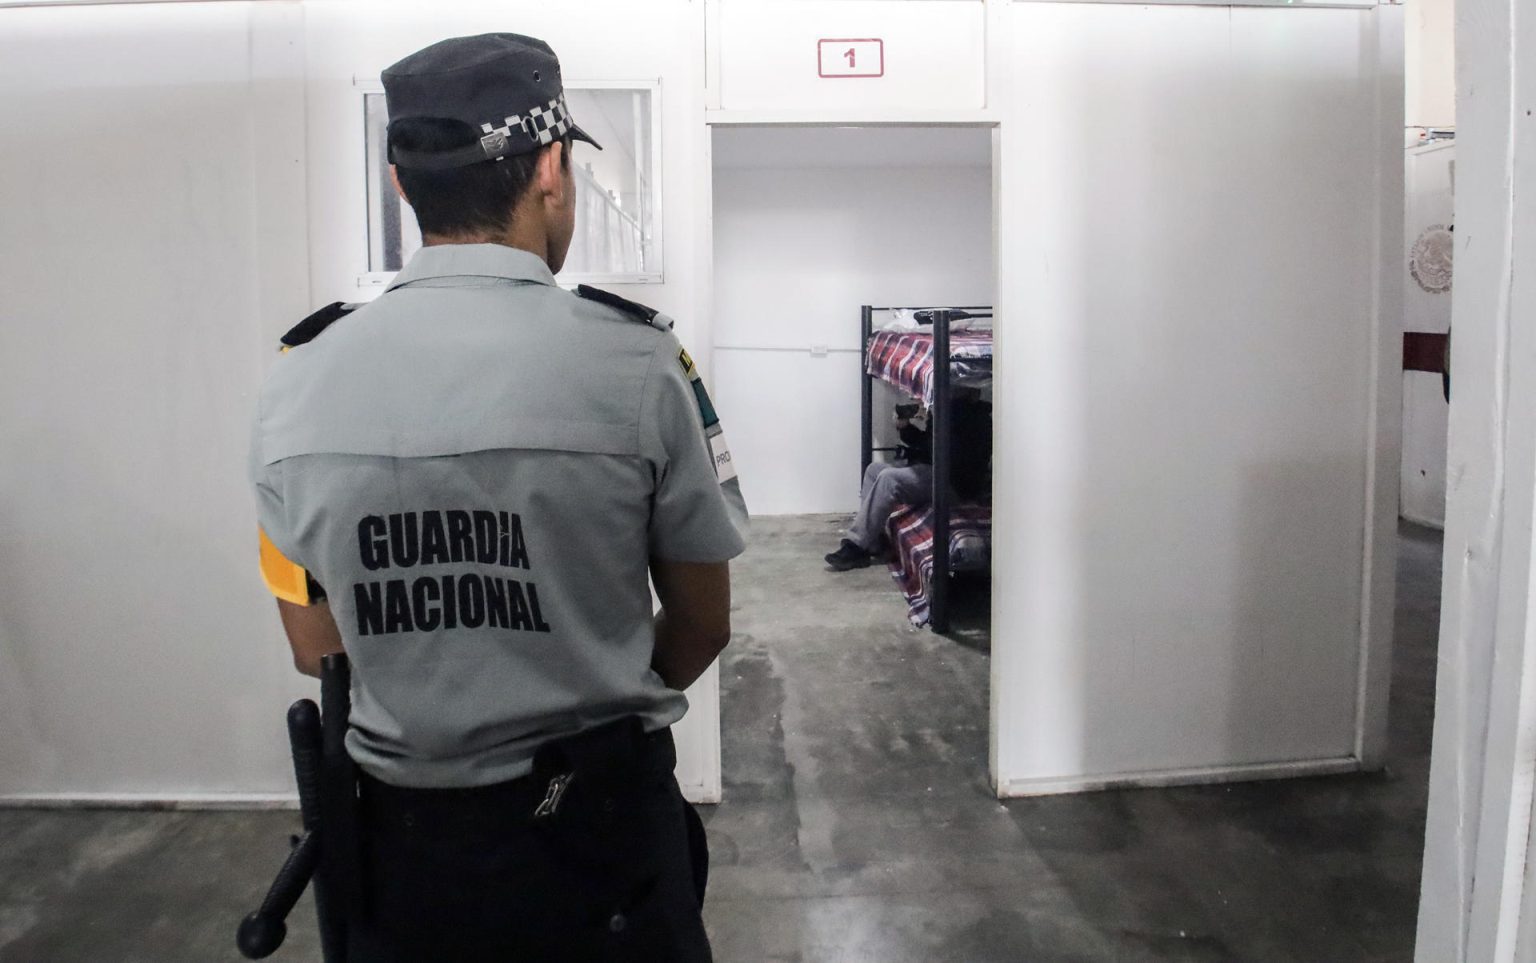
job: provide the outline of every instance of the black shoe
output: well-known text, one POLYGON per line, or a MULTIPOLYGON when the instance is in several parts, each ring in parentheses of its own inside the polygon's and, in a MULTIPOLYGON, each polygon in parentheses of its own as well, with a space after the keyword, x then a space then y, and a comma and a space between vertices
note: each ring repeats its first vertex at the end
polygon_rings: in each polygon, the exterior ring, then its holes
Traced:
POLYGON ((873 555, 847 539, 843 539, 838 549, 824 557, 827 564, 834 571, 846 571, 857 568, 868 567, 871 563, 873 555))

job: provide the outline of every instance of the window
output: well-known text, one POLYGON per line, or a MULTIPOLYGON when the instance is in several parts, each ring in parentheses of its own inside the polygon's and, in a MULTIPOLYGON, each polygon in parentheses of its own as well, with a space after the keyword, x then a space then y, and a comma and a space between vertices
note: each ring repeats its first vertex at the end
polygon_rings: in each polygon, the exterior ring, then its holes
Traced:
MULTIPOLYGON (((420 233, 410 209, 394 190, 390 176, 386 137, 387 117, 385 95, 381 92, 371 92, 364 95, 367 171, 368 219, 368 272, 373 275, 389 276, 400 270, 403 265, 421 245, 420 233)), ((376 283, 387 283, 386 277, 376 283)))
MULTIPOLYGON (((656 134, 657 84, 574 85, 566 89, 567 104, 575 121, 605 148, 601 151, 578 141, 572 151, 577 210, 575 235, 559 280, 567 285, 583 281, 635 283, 662 281, 662 254, 660 233, 659 144, 656 134)), ((411 210, 396 194, 390 180, 386 146, 387 116, 384 94, 376 83, 363 92, 367 197, 368 273, 359 281, 366 286, 384 286, 422 244, 411 210)))
POLYGON ((654 89, 613 87, 567 89, 567 103, 578 124, 604 146, 601 151, 579 142, 573 148, 577 191, 577 226, 562 278, 567 275, 661 281, 661 263, 659 239, 659 191, 655 182, 660 156, 654 126, 654 89))

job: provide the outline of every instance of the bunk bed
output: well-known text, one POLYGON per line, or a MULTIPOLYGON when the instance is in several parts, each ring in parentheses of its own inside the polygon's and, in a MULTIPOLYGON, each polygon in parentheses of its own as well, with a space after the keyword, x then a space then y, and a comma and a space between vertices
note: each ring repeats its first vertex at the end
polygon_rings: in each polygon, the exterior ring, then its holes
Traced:
POLYGON ((892 575, 908 600, 910 620, 942 634, 949 630, 949 576, 956 571, 986 571, 990 566, 990 505, 952 505, 950 478, 952 425, 951 392, 955 386, 989 387, 992 374, 992 330, 957 328, 954 322, 992 318, 991 307, 909 308, 861 306, 861 477, 877 453, 897 450, 873 446, 873 383, 878 378, 926 405, 930 413, 933 478, 930 504, 924 508, 900 506, 887 522, 887 535, 893 550, 892 575), (891 314, 912 322, 907 329, 874 329, 875 313, 891 314))

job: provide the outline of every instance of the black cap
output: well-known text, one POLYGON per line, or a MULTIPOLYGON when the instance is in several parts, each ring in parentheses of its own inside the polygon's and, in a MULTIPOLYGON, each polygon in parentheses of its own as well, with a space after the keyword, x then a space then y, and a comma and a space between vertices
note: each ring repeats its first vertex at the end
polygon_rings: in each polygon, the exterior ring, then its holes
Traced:
POLYGON ((416 52, 383 70, 382 77, 390 123, 403 119, 432 118, 462 121, 482 133, 479 142, 447 151, 430 153, 390 149, 390 161, 402 167, 433 170, 453 168, 535 151, 566 135, 602 148, 575 124, 566 105, 559 61, 551 48, 541 40, 509 32, 446 39, 416 52))

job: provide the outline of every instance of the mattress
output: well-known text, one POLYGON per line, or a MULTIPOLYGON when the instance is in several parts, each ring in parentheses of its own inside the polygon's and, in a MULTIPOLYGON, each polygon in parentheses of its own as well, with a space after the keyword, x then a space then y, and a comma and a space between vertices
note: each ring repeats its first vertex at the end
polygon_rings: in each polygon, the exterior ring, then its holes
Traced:
MULTIPOLYGON (((874 333, 866 350, 866 369, 868 374, 893 385, 931 407, 933 400, 934 339, 931 333, 906 330, 882 330, 874 333)), ((993 340, 991 329, 953 329, 950 335, 951 384, 985 388, 991 384, 993 340)))
MULTIPOLYGON (((897 507, 887 521, 887 537, 895 550, 889 566, 893 577, 908 603, 910 621, 918 627, 929 622, 934 551, 933 510, 931 505, 920 508, 903 505, 897 507)), ((989 505, 965 504, 951 508, 950 516, 949 553, 951 572, 988 571, 991 560, 991 509, 989 505)))

